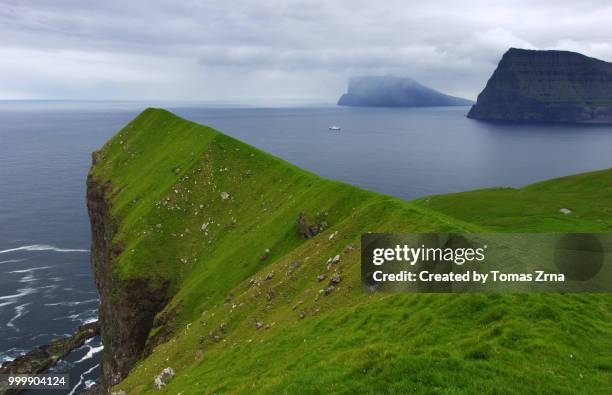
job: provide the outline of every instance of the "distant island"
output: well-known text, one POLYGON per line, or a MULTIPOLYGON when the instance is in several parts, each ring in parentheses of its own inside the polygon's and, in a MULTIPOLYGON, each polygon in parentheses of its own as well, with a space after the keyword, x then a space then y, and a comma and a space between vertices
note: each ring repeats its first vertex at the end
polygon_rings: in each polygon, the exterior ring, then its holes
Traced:
POLYGON ((518 49, 512 48, 505 53, 483 91, 479 95, 476 103, 469 112, 468 117, 476 119, 500 121, 585 123, 612 123, 612 63, 585 56, 581 54, 567 51, 546 51, 518 49))
POLYGON ((340 98, 337 104, 343 106, 384 107, 418 107, 441 106, 464 106, 473 105, 472 101, 466 99, 450 96, 423 85, 412 79, 389 76, 365 76, 350 79, 347 93, 343 94, 340 98))

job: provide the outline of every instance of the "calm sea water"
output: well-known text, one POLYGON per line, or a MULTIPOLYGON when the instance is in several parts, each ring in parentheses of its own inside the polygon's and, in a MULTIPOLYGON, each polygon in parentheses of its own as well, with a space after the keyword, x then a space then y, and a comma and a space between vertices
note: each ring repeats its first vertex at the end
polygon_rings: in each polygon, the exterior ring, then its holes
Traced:
MULTIPOLYGON (((464 118, 468 108, 433 108, 403 109, 320 107, 284 107, 280 108, 208 107, 180 104, 165 104, 180 116, 211 126, 323 176, 344 181, 368 189, 409 199, 431 194, 495 186, 520 186, 539 180, 612 166, 612 126, 513 125, 479 122, 464 118), (330 125, 341 126, 341 132, 328 131, 330 125)), ((74 332, 79 325, 96 319, 98 299, 89 265, 90 232, 85 203, 85 181, 90 162, 90 154, 147 105, 143 103, 0 102, 0 360, 11 359, 35 346, 74 332)), ((93 339, 59 364, 56 370, 71 373, 73 393, 77 393, 95 380, 99 373, 100 339, 93 339)))

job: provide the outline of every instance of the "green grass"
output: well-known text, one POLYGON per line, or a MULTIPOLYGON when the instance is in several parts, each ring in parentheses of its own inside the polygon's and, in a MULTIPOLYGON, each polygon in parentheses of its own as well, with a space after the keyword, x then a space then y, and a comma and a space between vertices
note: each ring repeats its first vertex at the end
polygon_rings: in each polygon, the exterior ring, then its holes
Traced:
POLYGON ((612 227, 612 171, 608 170, 543 182, 520 189, 492 189, 428 197, 410 203, 321 178, 206 127, 185 121, 163 110, 148 109, 120 132, 104 147, 91 175, 113 186, 109 197, 119 226, 114 242, 124 248, 116 267, 119 279, 146 278, 152 282, 170 281, 168 309, 176 309, 175 336, 140 363, 117 388, 131 393, 154 393, 153 377, 168 365, 178 373, 161 393, 406 393, 457 394, 480 393, 612 393, 612 297, 606 295, 367 295, 360 290, 359 239, 363 232, 493 231, 498 232, 608 232, 612 227), (298 238, 297 216, 305 211, 312 222, 327 222, 329 229, 309 240, 298 238), (328 283, 316 281, 319 274, 331 275, 334 270, 341 272, 342 282, 329 296, 320 292, 328 283), (339 253, 342 257, 339 267, 327 271, 326 260, 339 253), (572 208, 572 215, 559 213, 561 207, 572 208), (255 322, 264 322, 265 328, 256 329, 255 322), (289 274, 296 261, 301 264, 289 274))
POLYGON ((520 189, 497 188, 427 197, 417 200, 418 204, 468 222, 477 223, 497 232, 612 232, 612 170, 597 171, 536 183, 520 189), (561 208, 570 208, 573 212, 567 215, 559 212, 561 208))

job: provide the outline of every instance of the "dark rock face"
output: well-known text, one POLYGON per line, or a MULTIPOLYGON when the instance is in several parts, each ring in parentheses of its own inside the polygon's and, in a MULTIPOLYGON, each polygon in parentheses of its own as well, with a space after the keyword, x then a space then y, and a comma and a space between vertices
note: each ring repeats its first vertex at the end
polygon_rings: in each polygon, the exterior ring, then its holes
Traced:
MULTIPOLYGON (((157 313, 161 311, 167 302, 167 292, 168 284, 153 284, 143 279, 133 280, 120 280, 114 271, 114 264, 123 249, 114 239, 118 225, 112 215, 110 201, 112 190, 110 185, 102 183, 90 174, 87 180, 87 204, 92 232, 91 263, 100 299, 99 313, 100 327, 104 349, 102 357, 100 385, 102 393, 124 379, 137 361, 143 356, 147 339, 157 313)), ((93 159, 95 165, 98 154, 94 152, 93 159)))
POLYGON ((590 123, 612 123, 612 64, 576 53, 564 51, 544 51, 517 49, 511 48, 504 55, 485 88, 480 94, 476 103, 469 112, 468 117, 476 119, 500 121, 590 123))
POLYGON ((318 224, 309 224, 308 220, 305 213, 300 213, 298 217, 298 232, 301 238, 307 239, 313 237, 319 233, 327 228, 327 223, 323 222, 318 224))
POLYGON ((466 106, 474 103, 469 100, 447 95, 425 86, 409 78, 405 78, 386 76, 368 76, 352 78, 349 82, 348 92, 341 97, 337 104, 345 106, 384 107, 418 107, 441 106, 466 106))

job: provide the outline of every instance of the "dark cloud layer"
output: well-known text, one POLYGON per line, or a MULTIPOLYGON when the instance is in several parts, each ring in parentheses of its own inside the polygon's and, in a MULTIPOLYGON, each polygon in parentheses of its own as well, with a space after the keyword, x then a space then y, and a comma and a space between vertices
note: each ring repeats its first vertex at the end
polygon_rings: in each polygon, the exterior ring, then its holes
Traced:
POLYGON ((168 99, 205 100, 245 100, 283 98, 309 98, 332 101, 344 90, 348 76, 368 74, 390 74, 410 76, 435 88, 457 95, 473 98, 482 88, 503 52, 511 46, 544 49, 568 49, 612 61, 612 5, 607 1, 503 1, 499 2, 473 1, 408 2, 404 1, 250 1, 172 1, 150 0, 145 1, 5 0, 0 5, 0 98, 168 99))

